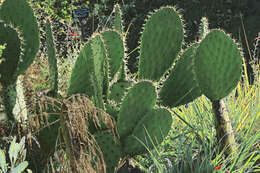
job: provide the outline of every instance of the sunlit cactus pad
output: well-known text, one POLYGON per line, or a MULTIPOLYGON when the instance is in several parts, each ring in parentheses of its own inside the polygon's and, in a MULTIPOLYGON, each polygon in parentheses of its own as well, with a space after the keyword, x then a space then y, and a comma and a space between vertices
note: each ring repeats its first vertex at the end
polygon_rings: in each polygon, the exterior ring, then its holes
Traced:
POLYGON ((241 70, 242 59, 240 50, 238 49, 238 45, 233 41, 231 37, 230 37, 220 30, 212 30, 201 42, 197 50, 195 58, 195 72, 197 76, 198 82, 203 94, 205 94, 209 99, 214 100, 218 100, 228 95, 236 86, 241 76, 241 70))
POLYGON ((159 80, 166 70, 171 67, 171 66, 181 49, 181 47, 184 36, 183 26, 182 21, 177 11, 172 7, 164 7, 151 14, 145 23, 143 32, 141 38, 139 66, 138 72, 141 79, 159 80))
POLYGON ((197 43, 196 43, 191 46, 187 48, 180 58, 176 63, 170 74, 164 83, 164 84, 159 93, 160 98, 163 105, 171 107, 175 107, 181 105, 186 104, 192 101, 201 95, 201 92, 199 87, 195 78, 195 74, 193 72, 193 64, 194 56, 196 52, 196 49, 198 45, 197 43))

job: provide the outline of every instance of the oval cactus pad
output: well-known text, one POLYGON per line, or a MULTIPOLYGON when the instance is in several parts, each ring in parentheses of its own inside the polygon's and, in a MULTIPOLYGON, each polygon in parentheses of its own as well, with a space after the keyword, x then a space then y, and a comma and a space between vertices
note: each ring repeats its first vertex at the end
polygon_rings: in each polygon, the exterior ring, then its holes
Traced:
POLYGON ((175 107, 181 105, 186 104, 192 101, 201 95, 201 92, 196 81, 195 76, 193 70, 194 62, 193 62, 196 49, 198 45, 197 43, 196 43, 189 47, 188 47, 176 64, 172 70, 170 74, 164 83, 163 87, 160 89, 159 94, 160 100, 163 105, 171 107, 175 107))
POLYGON ((201 42, 197 50, 195 57, 195 72, 198 80, 199 86, 203 94, 207 96, 211 100, 218 100, 228 95, 236 86, 241 77, 242 61, 241 53, 239 49, 237 44, 233 41, 231 37, 230 37, 220 30, 212 30, 201 42))
POLYGON ((18 63, 17 76, 25 71, 33 61, 39 48, 40 42, 39 30, 37 21, 33 11, 28 2, 29 1, 23 0, 6 0, 1 4, 0 11, 0 19, 4 21, 7 24, 12 24, 15 28, 19 28, 21 32, 23 39, 24 43, 25 43, 22 48, 23 54, 22 52, 21 57, 18 63))
POLYGON ((179 15, 173 7, 163 7, 155 12, 151 14, 151 15, 147 20, 144 26, 144 29, 141 38, 141 43, 139 63, 139 78, 144 79, 148 79, 158 81, 163 75, 171 66, 181 49, 182 43, 184 37, 182 21, 179 15))
POLYGON ((147 151, 145 147, 153 147, 153 145, 155 145, 160 144, 167 135, 170 129, 171 129, 172 121, 172 116, 170 112, 166 109, 161 108, 157 109, 154 109, 149 111, 145 116, 136 126, 132 134, 126 138, 126 139, 123 143, 123 151, 130 155, 141 154, 147 151))
POLYGON ((122 105, 119 112, 118 120, 117 124, 119 136, 122 138, 130 134, 140 119, 142 119, 148 110, 151 110, 154 106, 156 102, 156 93, 155 88, 152 82, 146 81, 142 81, 132 86, 134 87, 130 88, 127 94, 122 103, 122 105))

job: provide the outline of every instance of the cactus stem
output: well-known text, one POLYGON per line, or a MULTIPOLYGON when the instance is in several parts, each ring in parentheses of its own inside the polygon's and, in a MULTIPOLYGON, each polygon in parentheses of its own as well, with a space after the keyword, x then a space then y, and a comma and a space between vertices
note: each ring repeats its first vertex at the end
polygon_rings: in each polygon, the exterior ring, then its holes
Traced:
POLYGON ((227 156, 235 152, 236 148, 236 143, 234 135, 232 128, 231 121, 228 115, 227 109, 226 108, 225 103, 223 99, 220 100, 212 101, 212 106, 215 120, 215 124, 217 140, 220 144, 220 151, 226 150, 224 151, 225 155, 227 156))

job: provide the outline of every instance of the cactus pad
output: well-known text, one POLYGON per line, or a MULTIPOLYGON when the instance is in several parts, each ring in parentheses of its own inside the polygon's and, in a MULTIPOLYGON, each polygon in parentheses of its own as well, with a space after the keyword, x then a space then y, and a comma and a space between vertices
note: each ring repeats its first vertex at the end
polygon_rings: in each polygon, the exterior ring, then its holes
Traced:
POLYGON ((193 100, 201 95, 200 89, 197 84, 195 78, 194 72, 192 71, 193 69, 193 65, 194 63, 192 62, 195 54, 196 48, 199 44, 195 44, 186 49, 186 50, 181 57, 177 62, 164 84, 159 93, 160 100, 164 106, 174 107, 185 104, 193 100))
POLYGON ((120 143, 118 139, 112 135, 112 133, 108 131, 102 131, 94 134, 95 139, 101 150, 102 151, 104 160, 106 164, 106 172, 109 173, 114 173, 114 169, 118 166, 119 161, 122 156, 122 151, 120 143))
POLYGON ((171 114, 168 110, 161 108, 157 108, 159 109, 154 109, 149 111, 142 119, 137 125, 134 129, 132 135, 127 137, 123 142, 123 148, 124 152, 132 156, 138 154, 140 154, 146 152, 145 146, 148 147, 152 147, 153 149, 153 145, 155 145, 160 144, 167 135, 169 131, 171 128, 172 122, 172 118, 171 114))
POLYGON ((46 41, 48 57, 49 70, 50 76, 50 86, 51 92, 54 94, 51 96, 55 97, 57 96, 58 88, 58 78, 57 63, 56 54, 53 38, 51 24, 49 18, 46 23, 45 29, 46 35, 46 41))
POLYGON ((103 88, 104 80, 106 80, 106 67, 106 58, 105 49, 99 34, 96 34, 89 40, 81 51, 73 69, 72 72, 67 93, 69 95, 79 93, 87 94, 90 98, 94 98, 95 106, 104 109, 103 98, 103 88))
POLYGON ((128 81, 120 81, 112 85, 112 86, 110 90, 111 91, 109 97, 109 98, 117 103, 121 103, 122 102, 122 98, 124 97, 127 90, 132 84, 132 82, 128 81))
POLYGON ((114 12, 113 28, 120 32, 121 34, 123 33, 122 14, 121 9, 119 4, 115 4, 117 5, 114 5, 114 8, 113 12, 114 12))
POLYGON ((19 30, 20 30, 25 43, 27 43, 23 45, 23 53, 19 62, 17 72, 17 76, 25 71, 33 61, 38 51, 40 42, 39 35, 39 31, 37 21, 32 9, 29 4, 26 0, 5 0, 2 4, 0 8, 0 19, 4 21, 7 24, 12 24, 15 28, 19 28, 19 30))
POLYGON ((172 7, 163 7, 152 14, 147 20, 144 26, 144 29, 141 38, 141 43, 139 63, 139 69, 138 74, 140 79, 148 79, 158 81, 172 65, 174 61, 181 49, 182 43, 184 36, 183 26, 182 21, 179 15, 176 10, 172 7))
POLYGON ((122 138, 130 134, 140 119, 142 119, 146 113, 148 111, 152 109, 156 103, 156 93, 155 88, 152 82, 146 81, 142 81, 132 86, 134 87, 130 88, 126 96, 123 101, 119 112, 117 124, 119 135, 122 138))
POLYGON ((101 33, 104 44, 106 49, 108 61, 109 62, 110 70, 109 68, 110 76, 111 80, 113 80, 116 74, 119 70, 123 63, 125 49, 124 51, 124 44, 121 36, 118 32, 111 30, 106 30, 101 33))
POLYGON ((4 61, 0 64, 0 82, 3 83, 1 84, 6 86, 16 81, 16 76, 13 75, 15 74, 20 56, 21 50, 21 42, 18 34, 14 28, 13 30, 13 27, 3 24, 5 23, 0 23, 0 45, 2 45, 6 44, 6 46, 5 50, 2 55, 4 57, 4 61))
POLYGON ((198 80, 199 86, 201 89, 202 93, 206 95, 210 100, 218 100, 228 95, 236 86, 241 77, 242 63, 242 59, 240 50, 238 49, 238 45, 227 35, 223 31, 219 30, 212 30, 201 42, 197 50, 195 58, 195 72, 198 80))

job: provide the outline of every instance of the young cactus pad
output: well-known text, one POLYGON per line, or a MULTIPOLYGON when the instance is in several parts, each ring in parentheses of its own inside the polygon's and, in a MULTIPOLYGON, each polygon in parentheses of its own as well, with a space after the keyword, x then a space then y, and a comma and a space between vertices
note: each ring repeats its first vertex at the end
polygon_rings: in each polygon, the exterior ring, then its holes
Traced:
POLYGON ((52 96, 56 97, 57 96, 58 88, 58 78, 57 63, 55 47, 53 38, 51 24, 49 18, 46 22, 45 30, 46 32, 46 41, 48 57, 49 70, 50 76, 50 84, 52 96))
POLYGON ((183 26, 182 21, 177 11, 172 7, 164 7, 151 14, 151 16, 147 20, 144 26, 143 32, 141 38, 141 43, 139 63, 139 78, 144 79, 148 79, 158 81, 165 73, 171 66, 176 58, 181 49, 182 43, 184 36, 183 26))
POLYGON ((67 93, 70 95, 78 93, 87 94, 90 98, 94 97, 95 105, 98 107, 104 109, 103 98, 103 84, 105 77, 106 72, 104 72, 105 67, 106 63, 106 55, 104 46, 102 42, 100 34, 95 34, 86 44, 79 54, 71 75, 69 86, 67 93))
POLYGON ((118 82, 112 85, 110 89, 109 99, 110 99, 114 101, 119 104, 120 102, 121 104, 122 100, 126 93, 128 88, 134 83, 130 81, 118 81, 118 82))
POLYGON ((109 75, 111 80, 113 80, 116 74, 119 70, 120 68, 123 64, 124 54, 125 50, 123 40, 121 36, 118 32, 111 30, 107 30, 101 33, 104 44, 106 49, 108 61, 109 63, 109 70, 110 74, 109 75))
POLYGON ((195 74, 196 74, 199 86, 201 89, 203 94, 207 96, 211 100, 218 100, 228 95, 236 86, 241 77, 242 63, 242 59, 240 50, 238 49, 238 45, 227 35, 223 31, 215 29, 213 30, 202 40, 197 49, 195 57, 195 74))
POLYGON ((114 7, 113 11, 114 13, 113 28, 122 34, 123 32, 123 27, 122 22, 123 24, 122 15, 121 9, 119 5, 120 4, 116 4, 114 7))
POLYGON ((163 105, 171 107, 175 107, 181 105, 186 104, 190 102, 201 95, 201 92, 195 79, 195 76, 193 71, 193 64, 194 56, 196 52, 196 49, 198 45, 197 43, 196 43, 191 46, 187 48, 180 58, 176 63, 170 74, 166 80, 163 84, 163 87, 160 89, 159 94, 160 100, 163 105))
POLYGON ((121 107, 119 112, 117 125, 118 129, 119 136, 123 138, 131 133, 138 122, 139 120, 143 118, 147 111, 151 110, 155 105, 156 103, 156 91, 154 86, 152 82, 146 81, 141 81, 133 86, 128 92, 122 103, 121 107))
POLYGON ((19 28, 19 30, 20 30, 25 43, 22 48, 23 48, 23 52, 21 55, 18 66, 16 74, 17 76, 25 71, 33 61, 38 51, 40 42, 39 35, 39 31, 37 21, 32 9, 29 4, 26 0, 4 0, 0 8, 0 19, 4 21, 7 24, 12 24, 15 28, 19 28))

